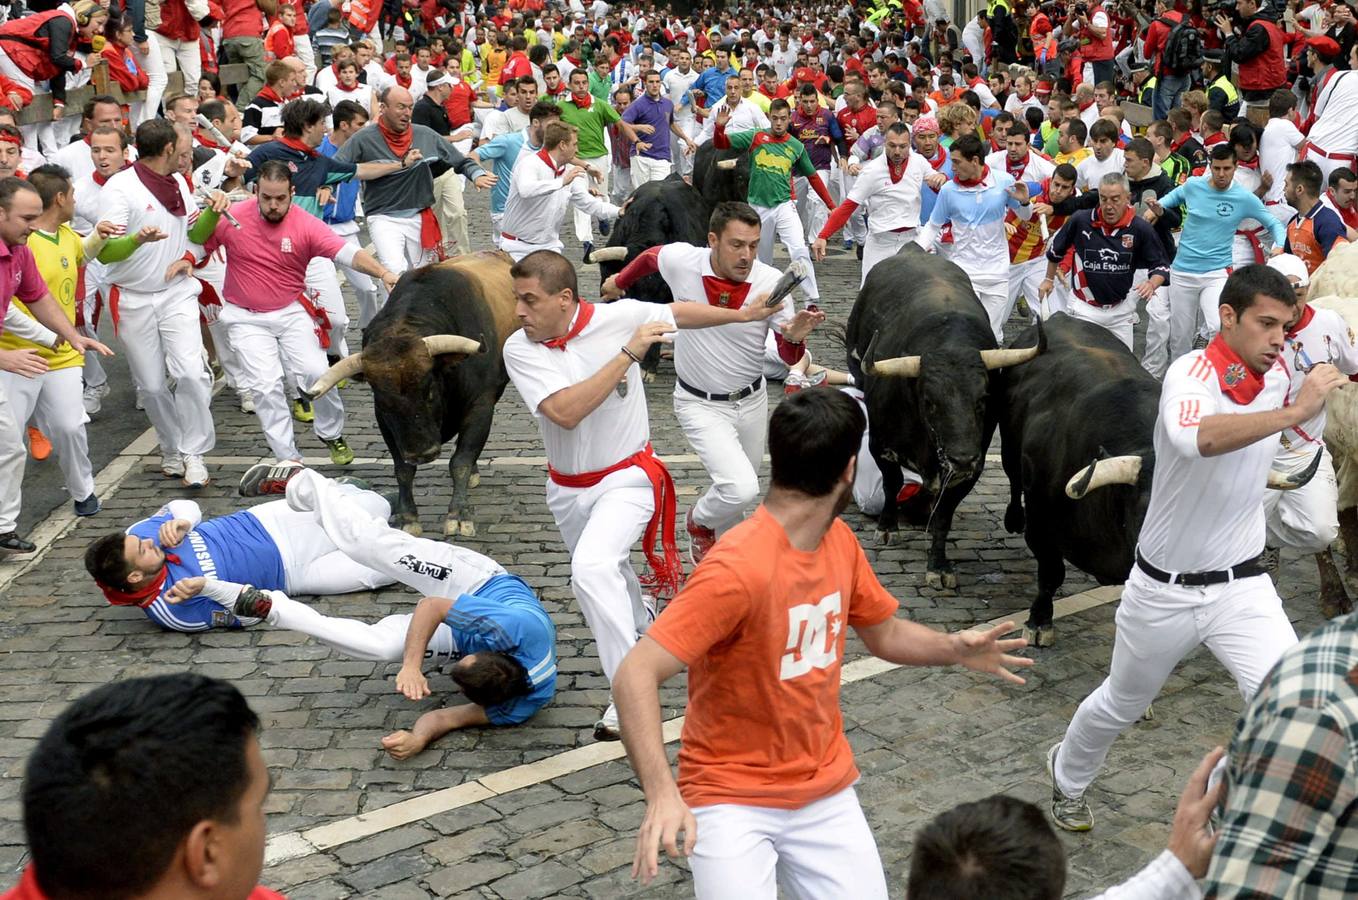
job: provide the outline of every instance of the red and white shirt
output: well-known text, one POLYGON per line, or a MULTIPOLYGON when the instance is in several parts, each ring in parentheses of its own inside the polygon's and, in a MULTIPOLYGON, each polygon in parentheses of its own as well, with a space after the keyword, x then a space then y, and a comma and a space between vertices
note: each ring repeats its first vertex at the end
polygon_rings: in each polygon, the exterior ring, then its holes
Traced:
MULTIPOLYGON (((1353 331, 1338 312, 1306 305, 1297 326, 1287 332, 1281 362, 1290 379, 1288 402, 1295 401, 1310 368, 1318 363, 1331 363, 1346 375, 1358 374, 1358 348, 1353 331)), ((1295 454, 1301 452, 1309 453, 1322 443, 1326 420, 1326 411, 1323 405, 1318 414, 1306 422, 1284 430, 1280 439, 1284 452, 1295 454)))

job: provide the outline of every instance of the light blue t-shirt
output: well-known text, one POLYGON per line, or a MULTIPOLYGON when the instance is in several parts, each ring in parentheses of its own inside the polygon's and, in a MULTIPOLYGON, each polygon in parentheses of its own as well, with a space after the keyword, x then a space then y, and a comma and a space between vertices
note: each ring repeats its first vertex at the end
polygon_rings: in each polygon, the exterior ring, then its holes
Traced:
POLYGON ((493 172, 497 177, 497 182, 492 188, 490 199, 491 212, 498 214, 503 212, 509 194, 514 166, 525 149, 531 152, 536 152, 541 148, 529 146, 525 131, 517 131, 499 135, 476 150, 477 157, 484 163, 493 162, 493 172))
POLYGON ((1172 269, 1190 274, 1201 274, 1230 267, 1233 263, 1232 247, 1235 233, 1241 222, 1247 219, 1255 219, 1268 229, 1277 245, 1282 246, 1286 239, 1286 230, 1255 194, 1234 182, 1224 191, 1212 187, 1210 173, 1190 178, 1158 201, 1163 208, 1187 207, 1172 269))
POLYGON ((487 717, 492 724, 516 724, 524 721, 554 697, 556 671, 555 628, 534 591, 520 577, 504 574, 490 578, 473 593, 459 596, 444 620, 452 631, 456 658, 483 651, 504 653, 525 667, 532 690, 504 703, 485 708, 487 717))

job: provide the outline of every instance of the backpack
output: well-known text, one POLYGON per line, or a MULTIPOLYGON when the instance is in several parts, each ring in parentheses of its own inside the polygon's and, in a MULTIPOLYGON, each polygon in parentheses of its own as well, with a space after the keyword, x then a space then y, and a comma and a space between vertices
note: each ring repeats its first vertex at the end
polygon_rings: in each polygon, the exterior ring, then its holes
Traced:
POLYGON ((1186 75, 1201 65, 1203 58, 1203 46, 1201 33, 1183 17, 1178 23, 1163 16, 1156 19, 1170 29, 1162 55, 1162 63, 1169 72, 1175 75, 1186 75))

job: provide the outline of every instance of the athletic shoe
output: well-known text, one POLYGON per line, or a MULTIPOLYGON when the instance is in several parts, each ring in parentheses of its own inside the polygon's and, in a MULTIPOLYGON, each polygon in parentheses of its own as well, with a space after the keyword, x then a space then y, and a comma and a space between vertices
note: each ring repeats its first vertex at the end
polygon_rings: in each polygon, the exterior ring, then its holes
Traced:
POLYGON ((353 462, 355 455, 341 435, 333 440, 324 440, 323 443, 329 448, 331 462, 335 465, 348 465, 353 462))
POLYGON ((269 614, 272 606, 272 599, 268 593, 257 589, 249 585, 245 585, 234 602, 232 611, 235 616, 242 618, 266 619, 269 614))
POLYGON ((30 455, 37 461, 42 461, 48 458, 52 452, 52 446, 48 438, 37 427, 28 426, 27 431, 30 455))
POLYGON ((856 245, 855 250, 857 260, 862 261, 864 256, 864 245, 860 243, 856 245))
POLYGON ((619 720, 615 705, 611 702, 600 719, 595 723, 593 735, 596 741, 619 741, 621 737, 619 720))
POLYGON ((35 545, 19 536, 14 530, 0 536, 0 553, 21 554, 32 553, 37 549, 35 545))
POLYGON ((814 373, 803 374, 802 379, 806 387, 817 387, 826 383, 830 371, 826 369, 820 369, 814 373))
POLYGON ((183 482, 185 486, 193 488, 202 488, 210 483, 210 477, 201 456, 185 455, 184 460, 184 475, 183 482))
POLYGON ((239 494, 244 497, 256 497, 266 495, 280 495, 285 493, 287 482, 304 468, 300 463, 290 460, 276 463, 261 462, 251 466, 243 476, 238 487, 239 494))
POLYGON ((1196 335, 1192 344, 1192 349, 1195 350, 1204 349, 1208 346, 1209 340, 1208 336, 1200 333, 1196 335))
POLYGON ((93 493, 83 500, 77 500, 73 502, 75 515, 82 517, 88 517, 97 514, 101 509, 100 503, 96 495, 93 493))
POLYGON ((1278 547, 1266 546, 1259 558, 1260 565, 1276 582, 1280 569, 1281 558, 1280 557, 1281 551, 1278 547))
POLYGON ((651 594, 642 592, 641 601, 647 621, 647 629, 656 620, 658 613, 657 603, 655 597, 651 594))
POLYGON ((255 412, 255 406, 252 395, 248 391, 238 390, 237 392, 238 404, 240 411, 247 414, 255 412))
POLYGON ((83 405, 87 415, 93 416, 100 412, 102 405, 102 399, 107 396, 110 390, 107 383, 99 385, 86 385, 83 390, 82 399, 83 405))
POLYGON ((608 237, 611 230, 611 225, 608 219, 598 219, 598 229, 601 236, 608 237))
POLYGON ((843 248, 846 252, 850 252, 854 250, 854 241, 850 238, 846 238, 843 244, 843 248))
POLYGON ((689 553, 691 562, 695 567, 711 549, 717 540, 714 530, 700 525, 694 521, 692 509, 687 513, 686 528, 690 540, 689 553))
POLYGON ((1057 742, 1048 751, 1046 760, 1047 770, 1052 786, 1051 818, 1056 825, 1065 830, 1075 832, 1086 832, 1091 830, 1093 821, 1092 812, 1083 794, 1073 797, 1063 794, 1057 785, 1054 772, 1055 760, 1062 742, 1057 742))
POLYGON ((136 410, 141 411, 145 411, 144 403, 141 391, 138 389, 134 391, 134 405, 136 410))
POLYGON ((293 400, 292 409, 292 418, 297 421, 305 423, 309 423, 313 422, 315 417, 310 401, 300 398, 293 400))
POLYGON ((582 243, 582 260, 585 264, 589 264, 593 248, 593 243, 590 241, 586 241, 582 243))
POLYGON ((163 475, 168 478, 183 477, 185 473, 185 464, 183 459, 178 453, 167 453, 162 455, 162 459, 160 469, 163 475))

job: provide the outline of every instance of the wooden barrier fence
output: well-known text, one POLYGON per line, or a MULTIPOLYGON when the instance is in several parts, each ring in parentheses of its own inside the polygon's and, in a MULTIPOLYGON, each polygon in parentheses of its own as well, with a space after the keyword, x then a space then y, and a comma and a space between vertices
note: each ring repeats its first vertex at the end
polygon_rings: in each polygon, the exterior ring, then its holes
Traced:
MULTIPOLYGON (((91 97, 101 94, 109 94, 128 104, 146 99, 144 91, 124 92, 116 82, 108 77, 107 63, 100 59, 96 64, 89 83, 81 87, 68 90, 63 118, 79 117, 85 104, 91 97)), ((15 116, 20 124, 35 124, 52 120, 53 110, 51 95, 47 93, 35 93, 33 101, 15 116)), ((242 84, 248 80, 247 66, 243 64, 222 64, 217 74, 224 90, 228 87, 242 84)), ((169 97, 183 92, 183 72, 176 71, 168 74, 168 83, 164 96, 169 97)))

